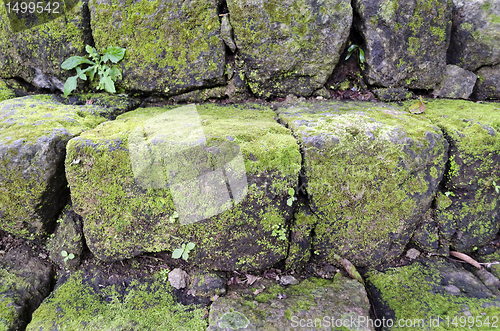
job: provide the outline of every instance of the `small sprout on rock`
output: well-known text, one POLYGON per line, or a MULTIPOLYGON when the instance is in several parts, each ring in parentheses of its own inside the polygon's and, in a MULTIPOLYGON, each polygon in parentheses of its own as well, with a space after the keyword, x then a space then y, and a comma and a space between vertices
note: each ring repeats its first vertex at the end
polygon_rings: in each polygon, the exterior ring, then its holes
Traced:
POLYGON ((497 195, 500 191, 500 186, 499 184, 498 186, 494 180, 492 183, 495 189, 495 193, 496 191, 497 195))
POLYGON ((169 221, 170 223, 174 223, 175 221, 179 216, 177 211, 174 211, 172 215, 170 216, 169 221))
POLYGON ((75 255, 73 253, 69 253, 68 255, 67 251, 63 250, 62 252, 61 250, 61 254, 64 258, 64 262, 67 262, 68 259, 71 260, 75 258, 75 255))
POLYGON ((298 199, 294 196, 295 194, 295 190, 293 188, 289 188, 288 191, 289 196, 290 196, 287 201, 287 204, 288 206, 292 206, 294 201, 298 199))
POLYGON ((456 195, 452 192, 450 191, 446 191, 448 192, 445 192, 445 194, 448 198, 451 194, 451 196, 455 196, 456 195))
POLYGON ((177 259, 181 258, 187 261, 189 257, 189 252, 194 249, 195 245, 195 243, 190 242, 187 244, 182 244, 182 247, 180 248, 175 249, 172 254, 172 258, 177 259))

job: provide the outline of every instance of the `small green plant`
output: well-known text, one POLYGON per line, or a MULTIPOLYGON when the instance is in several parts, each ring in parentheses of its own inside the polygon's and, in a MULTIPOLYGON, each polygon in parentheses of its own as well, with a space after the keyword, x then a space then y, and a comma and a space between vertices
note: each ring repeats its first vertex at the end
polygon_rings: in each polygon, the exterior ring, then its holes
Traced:
POLYGON ((182 244, 182 247, 180 248, 175 249, 172 254, 172 258, 177 259, 181 258, 185 260, 186 261, 188 260, 190 251, 194 249, 195 245, 195 243, 190 242, 187 244, 182 244))
POLYGON ((75 255, 73 253, 69 253, 69 255, 67 251, 63 250, 62 252, 61 250, 61 254, 64 258, 64 262, 67 262, 67 260, 71 260, 75 258, 75 255))
POLYGON ((90 59, 82 56, 73 56, 64 61, 61 66, 62 69, 69 70, 76 69, 77 73, 76 75, 68 78, 64 85, 64 96, 68 96, 77 86, 77 79, 79 78, 86 81, 88 77, 92 82, 97 74, 99 78, 97 89, 101 90, 103 89, 111 94, 116 92, 114 81, 123 77, 117 65, 110 66, 107 62, 109 61, 114 64, 118 63, 124 57, 126 49, 118 47, 110 46, 106 49, 103 49, 103 55, 101 56, 94 47, 87 45, 85 49, 89 55, 90 59), (90 65, 82 70, 82 65, 90 65))
POLYGON ((494 180, 492 183, 495 189, 495 193, 496 191, 497 195, 500 191, 500 186, 499 184, 498 186, 494 180))
POLYGON ((170 223, 174 223, 175 221, 179 216, 177 212, 178 211, 174 211, 172 215, 169 217, 169 221, 170 223))
POLYGON ((289 198, 287 200, 287 204, 288 206, 292 206, 294 201, 298 199, 294 196, 295 194, 295 190, 293 188, 289 188, 288 190, 289 198))
POLYGON ((284 227, 280 224, 276 224, 272 226, 272 234, 270 235, 277 237, 282 240, 286 240, 287 239, 286 235, 286 231, 284 227))
POLYGON ((166 269, 161 269, 157 275, 157 279, 158 278, 166 282, 168 279, 168 275, 170 271, 168 268, 166 269))
POLYGON ((450 196, 454 196, 456 195, 452 192, 450 191, 446 191, 448 192, 445 192, 445 194, 448 198, 450 196))
POLYGON ((357 51, 359 55, 358 58, 358 62, 360 65, 363 64, 365 59, 364 52, 358 45, 354 44, 348 48, 348 54, 345 59, 346 60, 348 60, 352 55, 354 53, 357 51))

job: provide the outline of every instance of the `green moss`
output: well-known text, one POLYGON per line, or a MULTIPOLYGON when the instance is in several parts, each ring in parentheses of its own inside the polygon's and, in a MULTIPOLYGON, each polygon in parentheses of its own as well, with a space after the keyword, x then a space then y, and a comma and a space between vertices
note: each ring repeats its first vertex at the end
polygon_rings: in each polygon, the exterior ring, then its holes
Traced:
MULTIPOLYGON (((373 271, 369 273, 367 279, 372 284, 381 292, 383 300, 395 313, 396 320, 424 320, 428 323, 430 318, 435 319, 438 315, 441 319, 440 326, 431 328, 435 330, 444 330, 455 329, 452 323, 447 328, 446 320, 452 321, 455 316, 481 316, 484 321, 488 317, 490 321, 500 313, 500 307, 491 306, 486 308, 493 299, 481 299, 469 298, 464 295, 456 296, 446 293, 436 293, 434 284, 440 282, 439 271, 434 268, 424 268, 419 262, 411 265, 387 270, 383 273, 373 271), (464 314, 464 309, 470 312, 470 315, 464 314)), ((422 330, 422 326, 408 329, 409 330, 422 330)), ((493 330, 488 327, 480 328, 486 330, 493 330)))
POLYGON ((15 98, 15 94, 13 90, 7 86, 7 85, 4 81, 0 79, 0 102, 8 99, 15 98))
POLYGON ((184 306, 176 302, 172 289, 164 282, 139 283, 135 281, 131 282, 124 291, 113 285, 102 288, 83 278, 83 272, 77 272, 71 276, 69 280, 57 289, 35 312, 27 330, 62 328, 70 330, 75 330, 85 328, 85 330, 112 330, 123 329, 146 330, 205 330, 207 326, 206 321, 202 319, 206 309, 196 306, 184 306))

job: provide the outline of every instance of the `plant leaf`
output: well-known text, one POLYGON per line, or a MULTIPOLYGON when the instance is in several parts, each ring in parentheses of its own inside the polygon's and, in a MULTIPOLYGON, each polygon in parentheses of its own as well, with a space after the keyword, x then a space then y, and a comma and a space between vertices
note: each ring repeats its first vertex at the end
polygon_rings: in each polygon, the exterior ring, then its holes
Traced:
POLYGON ((114 66, 110 69, 109 74, 113 80, 114 81, 116 81, 118 79, 122 79, 122 75, 118 67, 116 66, 114 66))
POLYGON ((292 188, 290 188, 288 189, 288 193, 290 196, 294 196, 295 192, 296 191, 292 188))
POLYGON ((183 252, 182 257, 185 261, 187 261, 189 257, 189 253, 187 250, 183 252))
POLYGON ((88 45, 86 45, 86 48, 85 48, 87 52, 94 60, 94 61, 98 62, 100 61, 100 57, 96 49, 95 48, 88 45))
POLYGON ((186 245, 186 249, 189 251, 193 250, 195 246, 195 243, 190 242, 186 245))
POLYGON ((345 60, 347 60, 351 57, 352 53, 350 53, 346 56, 345 60))
POLYGON ((293 198, 289 198, 287 201, 287 205, 290 206, 294 205, 293 204, 294 199, 293 198))
POLYGON ((88 69, 88 68, 84 70, 83 71, 80 67, 76 67, 77 73, 77 75, 76 76, 81 79, 85 81, 87 80, 86 72, 88 69))
POLYGON ((365 58, 364 53, 364 52, 360 47, 359 49, 359 59, 361 63, 364 63, 365 58))
POLYGON ((100 81, 99 86, 103 86, 106 91, 110 93, 116 93, 115 86, 113 81, 110 76, 109 76, 105 75, 107 76, 101 77, 100 81))
POLYGON ((90 67, 88 72, 87 70, 87 74, 90 80, 93 81, 95 76, 95 74, 97 71, 97 65, 90 67))
POLYGON ((80 56, 72 56, 64 61, 61 65, 61 68, 66 70, 70 70, 80 65, 85 63, 95 65, 95 63, 91 61, 84 57, 80 56))
POLYGON ((76 89, 77 85, 77 76, 72 76, 67 79, 64 85, 63 92, 65 97, 67 97, 72 91, 76 89))
POLYGON ((75 258, 75 255, 72 253, 71 252, 68 256, 69 259, 71 260, 75 258))
POLYGON ((64 258, 65 257, 68 255, 67 251, 63 250, 62 252, 61 250, 61 254, 64 258))
POLYGON ((349 53, 352 53, 355 48, 359 47, 360 46, 354 44, 350 46, 348 50, 349 53))
POLYGON ((178 259, 183 255, 184 249, 185 248, 178 248, 174 250, 172 254, 172 258, 177 259, 178 259))
POLYGON ((179 216, 178 212, 176 211, 174 211, 172 215, 173 218, 178 218, 179 216))
POLYGON ((105 50, 103 52, 102 62, 107 62, 109 59, 112 63, 116 63, 123 59, 126 49, 124 48, 110 46, 105 50))

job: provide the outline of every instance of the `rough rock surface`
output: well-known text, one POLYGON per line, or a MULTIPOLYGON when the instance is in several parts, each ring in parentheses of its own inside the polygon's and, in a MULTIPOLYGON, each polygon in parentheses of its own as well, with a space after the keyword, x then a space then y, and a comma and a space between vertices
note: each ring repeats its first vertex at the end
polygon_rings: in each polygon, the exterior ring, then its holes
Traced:
POLYGON ((225 274, 221 272, 204 272, 200 270, 195 272, 190 278, 190 286, 191 294, 198 296, 206 296, 210 297, 216 295, 224 295, 226 292, 226 288, 227 278, 225 274))
MULTIPOLYGON (((500 315, 500 297, 495 295, 476 277, 459 263, 453 263, 441 258, 433 258, 425 261, 419 261, 407 266, 387 269, 381 272, 374 271, 367 274, 367 281, 373 300, 375 312, 379 319, 391 319, 396 326, 399 320, 406 320, 419 321, 420 325, 412 325, 408 330, 423 330, 429 327, 433 330, 457 328, 452 323, 455 317, 464 322, 468 316, 480 317, 484 321, 488 318, 490 323, 500 315)), ((467 324, 474 329, 483 329, 476 324, 467 324)))
POLYGON ((76 272, 58 282, 58 286, 35 312, 32 320, 26 330, 79 330, 83 329, 94 330, 184 330, 202 331, 206 329, 207 321, 202 319, 206 309, 197 305, 182 305, 177 302, 173 288, 161 279, 138 277, 109 277, 105 272, 89 269, 76 272))
POLYGON ((474 90, 473 96, 479 100, 492 99, 500 99, 500 64, 495 66, 489 67, 483 67, 477 71, 478 80, 474 90))
POLYGON ((441 82, 445 71, 446 61, 446 53, 450 38, 452 7, 451 1, 445 0, 357 0, 355 5, 361 19, 358 25, 358 29, 367 43, 363 46, 365 53, 366 76, 369 84, 386 87, 405 87, 417 89, 432 89, 441 82))
POLYGON ((378 89, 374 89, 373 92, 377 97, 380 100, 385 102, 394 101, 398 101, 410 99, 413 97, 413 93, 404 88, 382 88, 378 89))
POLYGON ((349 1, 345 0, 264 1, 228 0, 227 4, 238 50, 245 64, 245 76, 252 92, 260 97, 279 96, 285 96, 290 93, 307 96, 324 85, 338 62, 347 41, 352 21, 352 9, 349 1))
POLYGON ((450 241, 453 248, 460 251, 470 251, 476 247, 486 244, 498 233, 500 226, 500 216, 498 209, 500 196, 497 192, 495 185, 500 185, 500 170, 498 166, 500 159, 500 143, 498 127, 500 105, 495 103, 485 104, 480 104, 463 101, 442 100, 428 101, 424 116, 442 129, 450 143, 449 157, 445 179, 442 189, 436 200, 436 211, 433 218, 438 224, 441 238, 450 241))
POLYGON ((172 251, 190 242, 196 245, 189 253, 188 261, 199 266, 219 270, 234 270, 263 269, 271 266, 286 256, 288 241, 287 222, 291 217, 291 207, 287 206, 288 190, 297 186, 301 160, 298 146, 290 131, 273 120, 276 114, 268 107, 250 104, 239 106, 217 106, 208 104, 197 106, 192 105, 174 108, 147 108, 129 112, 70 141, 67 148, 66 171, 75 210, 84 217, 84 232, 88 247, 99 259, 112 260, 129 258, 145 252, 172 251), (74 160, 80 160, 79 164, 72 164, 74 160))
POLYGON ((181 289, 187 287, 189 278, 187 273, 183 270, 179 268, 175 268, 175 269, 168 273, 168 279, 171 286, 177 289, 181 289))
POLYGON ((438 88, 433 91, 433 95, 440 97, 446 98, 459 99, 468 99, 472 93, 476 83, 477 77, 474 73, 461 68, 455 65, 446 65, 446 72, 443 81, 438 88))
MULTIPOLYGON (((357 266, 381 264, 400 255, 426 210, 430 207, 433 197, 444 174, 448 145, 440 130, 428 122, 400 111, 395 106, 365 102, 344 103, 340 102, 316 102, 279 108, 280 120, 290 127, 299 140, 304 152, 305 183, 311 209, 315 215, 297 218, 295 227, 306 228, 307 224, 313 227, 315 235, 311 241, 319 258, 335 263, 335 253, 347 259, 357 266)), ((292 243, 291 252, 300 254, 300 241, 307 245, 307 238, 292 237, 299 242, 298 248, 292 243)))
POLYGON ((33 255, 30 247, 25 246, 21 246, 11 250, 5 255, 0 257, 0 330, 20 330, 24 328, 32 313, 40 304, 45 297, 50 294, 53 276, 53 271, 50 264, 33 255))
POLYGON ((66 6, 65 14, 40 25, 36 25, 35 21, 29 20, 25 24, 18 20, 15 26, 11 25, 6 12, 6 6, 1 6, 0 11, 0 77, 8 78, 13 77, 21 77, 39 88, 58 89, 62 91, 65 79, 72 75, 60 67, 64 60, 73 55, 85 55, 85 45, 91 43, 91 37, 86 1, 71 1, 64 2, 59 10, 63 11, 62 6, 66 6), (29 28, 19 25, 28 24, 29 28))
POLYGON ((68 106, 55 101, 51 96, 28 96, 20 98, 11 99, 0 102, 0 192, 0 228, 15 235, 25 238, 31 238, 51 233, 54 228, 56 218, 66 203, 69 197, 69 192, 64 174, 65 145, 70 139, 84 131, 94 127, 107 120, 102 117, 93 114, 101 112, 102 107, 92 105, 86 106, 68 106))
POLYGON ((333 280, 327 280, 312 278, 303 281, 298 285, 286 287, 263 281, 258 281, 251 288, 240 291, 230 292, 227 296, 217 299, 212 305, 210 310, 208 331, 223 331, 243 329, 251 331, 258 331, 262 330, 271 331, 329 329, 344 327, 351 330, 373 330, 368 323, 363 323, 363 318, 368 319, 370 306, 365 289, 358 281, 346 278, 338 273, 333 280), (255 293, 256 290, 261 290, 265 286, 263 291, 255 293))
POLYGON ((475 71, 481 67, 494 65, 500 63, 500 2, 493 0, 477 0, 473 1, 453 0, 454 5, 453 16, 453 25, 450 44, 447 56, 448 63, 457 65, 462 68, 471 71, 475 71))
POLYGON ((172 1, 162 0, 147 1, 91 0, 89 3, 93 36, 98 49, 112 45, 118 45, 127 49, 125 58, 121 61, 123 70, 123 86, 127 89, 161 93, 165 95, 175 95, 202 87, 208 87, 224 83, 225 55, 224 44, 220 35, 220 26, 216 0, 176 0, 172 1))

